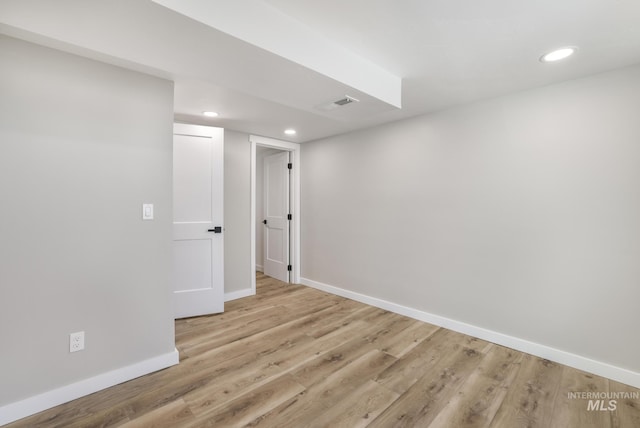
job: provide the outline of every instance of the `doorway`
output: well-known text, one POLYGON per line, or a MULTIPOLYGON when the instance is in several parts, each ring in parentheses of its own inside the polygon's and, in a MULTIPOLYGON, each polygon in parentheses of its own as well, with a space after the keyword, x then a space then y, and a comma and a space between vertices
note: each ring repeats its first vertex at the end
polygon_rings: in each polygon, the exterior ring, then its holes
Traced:
POLYGON ((256 270, 262 272, 266 275, 284 282, 290 282, 291 260, 290 249, 290 219, 291 215, 290 204, 290 190, 291 170, 287 167, 291 165, 289 152, 258 146, 257 150, 256 177, 256 226, 256 270))
MULTIPOLYGON (((298 283, 300 276, 300 254, 299 250, 300 224, 299 220, 300 206, 299 187, 300 179, 300 144, 251 135, 250 139, 251 145, 251 215, 252 220, 251 265, 252 290, 255 294, 255 270, 263 271, 273 269, 281 274, 284 266, 284 276, 279 276, 276 272, 273 276, 286 282, 298 283), (291 179, 287 182, 288 190, 283 192, 284 200, 277 197, 271 198, 272 209, 268 216, 264 215, 265 211, 265 195, 263 191, 265 178, 264 159, 269 159, 268 164, 272 166, 274 171, 280 171, 281 166, 286 167, 285 175, 291 179), (288 242, 279 242, 280 236, 285 236, 285 228, 289 235, 288 242), (269 237, 271 237, 271 256, 269 256, 269 237), (265 264, 265 255, 268 259, 265 264)), ((271 176, 276 183, 280 183, 280 178, 277 172, 271 176)), ((279 184, 270 187, 281 187, 279 184)))

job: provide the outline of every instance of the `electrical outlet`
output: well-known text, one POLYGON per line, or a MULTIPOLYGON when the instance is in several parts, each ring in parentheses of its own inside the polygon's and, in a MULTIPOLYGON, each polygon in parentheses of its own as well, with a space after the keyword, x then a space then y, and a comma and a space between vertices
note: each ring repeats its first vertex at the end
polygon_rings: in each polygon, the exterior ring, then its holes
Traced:
POLYGON ((71 352, 75 352, 79 351, 84 350, 85 344, 84 330, 80 332, 70 333, 69 351, 71 352))

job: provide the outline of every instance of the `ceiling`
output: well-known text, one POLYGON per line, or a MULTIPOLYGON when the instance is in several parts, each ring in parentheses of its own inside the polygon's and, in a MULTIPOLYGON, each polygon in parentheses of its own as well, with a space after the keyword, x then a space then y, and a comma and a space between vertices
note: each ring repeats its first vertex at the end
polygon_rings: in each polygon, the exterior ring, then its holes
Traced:
POLYGON ((291 141, 304 142, 489 98, 640 63, 640 3, 636 0, 540 0, 523 3, 511 0, 233 0, 0 0, 0 32, 9 35, 175 81, 175 114, 178 121, 216 126, 291 141), (562 46, 578 46, 578 53, 561 63, 541 63, 540 55, 562 46), (335 109, 330 103, 348 95, 360 101, 335 109), (207 109, 219 112, 219 118, 205 118, 200 114, 207 109), (283 135, 284 128, 296 128, 297 136, 283 135))

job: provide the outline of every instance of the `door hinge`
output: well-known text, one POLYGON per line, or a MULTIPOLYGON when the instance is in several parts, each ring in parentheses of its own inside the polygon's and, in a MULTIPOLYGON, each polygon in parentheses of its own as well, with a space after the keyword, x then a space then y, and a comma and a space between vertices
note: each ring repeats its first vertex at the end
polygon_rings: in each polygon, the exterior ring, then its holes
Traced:
POLYGON ((288 265, 287 268, 288 271, 292 271, 292 265, 288 265))
POLYGON ((292 220, 292 214, 288 214, 287 217, 288 220, 292 220))
POLYGON ((287 167, 291 170, 292 168, 292 163, 288 163, 287 167))

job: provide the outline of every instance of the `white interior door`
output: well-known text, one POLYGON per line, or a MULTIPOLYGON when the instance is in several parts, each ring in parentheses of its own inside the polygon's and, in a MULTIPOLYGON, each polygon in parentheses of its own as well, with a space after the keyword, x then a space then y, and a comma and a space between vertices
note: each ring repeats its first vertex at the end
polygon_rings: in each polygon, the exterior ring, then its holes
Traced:
POLYGON ((282 152, 264 157, 264 193, 263 208, 264 214, 263 265, 265 274, 282 281, 289 282, 289 222, 288 218, 289 210, 289 152, 282 152))
MULTIPOLYGON (((224 308, 223 233, 223 128, 193 127, 208 135, 199 136, 174 134, 173 153, 173 273, 174 313, 176 318, 181 318, 221 312, 224 308)), ((174 132, 187 126, 176 124, 174 132)))

